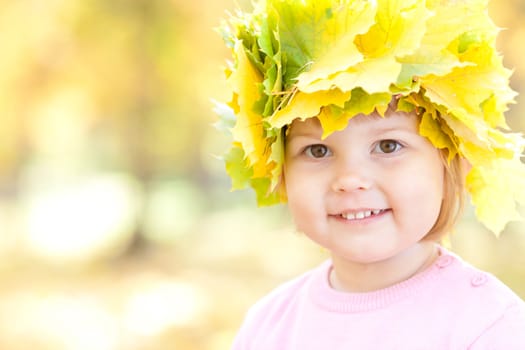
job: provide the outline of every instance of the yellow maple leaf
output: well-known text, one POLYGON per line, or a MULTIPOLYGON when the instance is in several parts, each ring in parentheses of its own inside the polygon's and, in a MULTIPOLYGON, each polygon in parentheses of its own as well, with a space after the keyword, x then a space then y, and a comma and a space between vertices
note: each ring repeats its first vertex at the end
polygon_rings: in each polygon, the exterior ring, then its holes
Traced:
POLYGON ((480 32, 487 33, 485 37, 494 32, 495 28, 486 11, 486 0, 456 1, 451 5, 451 1, 435 0, 427 0, 426 5, 432 12, 432 17, 428 20, 431 24, 426 26, 419 47, 411 54, 396 58, 403 66, 403 70, 396 84, 399 88, 410 88, 413 78, 434 74, 440 76, 447 74, 455 67, 468 65, 468 62, 461 62, 458 52, 466 49, 469 44, 480 32))
POLYGON ((465 33, 482 33, 493 36, 496 28, 488 15, 487 6, 487 0, 471 0, 467 1, 445 0, 426 0, 426 5, 432 12, 431 25, 427 27, 424 36, 421 41, 421 46, 418 51, 430 50, 434 53, 447 47, 453 41, 465 33))
POLYGON ((467 113, 458 108, 447 114, 442 114, 441 116, 452 130, 459 143, 458 148, 461 154, 474 164, 484 163, 495 158, 502 158, 509 159, 514 157, 523 151, 523 140, 520 134, 505 133, 490 127, 482 119, 467 113))
POLYGON ((466 185, 471 197, 472 202, 476 209, 476 214, 479 220, 489 229, 498 236, 504 228, 507 222, 522 219, 517 209, 517 203, 525 206, 525 165, 517 158, 509 160, 495 160, 490 164, 482 166, 474 166, 467 176, 466 185))
POLYGON ((241 145, 248 160, 249 165, 254 167, 254 177, 266 174, 266 160, 268 156, 267 141, 264 135, 264 130, 261 115, 254 111, 254 105, 260 98, 259 84, 262 83, 262 77, 252 64, 246 55, 244 47, 240 40, 235 43, 235 54, 237 61, 237 69, 232 72, 228 79, 228 83, 231 88, 233 95, 230 105, 236 113, 237 117, 235 125, 232 130, 233 140, 241 145))
POLYGON ((349 119, 359 114, 369 115, 376 110, 382 117, 386 111, 391 100, 391 95, 387 93, 375 94, 368 94, 360 88, 357 88, 352 90, 350 100, 345 103, 344 108, 340 108, 332 105, 324 107, 318 117, 323 130, 322 139, 326 138, 332 133, 336 131, 343 130, 348 124, 349 119))
POLYGON ((309 94, 298 91, 291 99, 289 103, 282 109, 277 111, 269 120, 270 125, 275 128, 280 128, 291 123, 296 119, 304 120, 308 118, 317 116, 320 112, 323 106, 334 105, 343 107, 345 102, 349 100, 351 96, 351 92, 347 92, 343 93, 340 89, 332 89, 334 90, 323 91, 319 91, 309 94))
MULTIPOLYGON (((301 91, 308 92, 338 88, 344 91, 350 91, 357 87, 361 87, 370 94, 380 92, 388 92, 391 84, 397 80, 403 65, 397 61, 395 57, 410 54, 419 47, 421 38, 425 32, 426 21, 432 13, 426 9, 424 2, 415 0, 405 1, 397 0, 391 1, 379 0, 375 17, 375 24, 365 33, 359 34, 357 30, 349 30, 348 33, 355 37, 354 41, 343 46, 335 46, 331 52, 320 60, 319 64, 314 64, 309 72, 304 73, 299 76, 297 86, 301 91), (355 48, 359 50, 359 55, 354 52, 355 48)), ((365 20, 358 22, 361 26, 356 26, 360 31, 370 25, 371 12, 368 8, 364 15, 365 20)), ((344 36, 345 40, 349 36, 344 36)))
POLYGON ((425 112, 422 116, 419 127, 419 131, 420 135, 425 137, 430 140, 433 145, 437 148, 442 149, 449 149, 449 161, 455 156, 454 151, 456 147, 449 136, 443 132, 443 128, 440 122, 429 112, 425 112))
POLYGON ((497 57, 495 50, 488 41, 474 44, 460 56, 461 61, 469 64, 466 66, 456 67, 448 74, 441 76, 431 74, 421 78, 421 85, 425 87, 427 95, 432 102, 454 109, 460 106, 467 113, 489 121, 490 125, 499 126, 505 126, 502 115, 508 104, 513 102, 515 94, 508 86, 510 71, 504 68, 501 63, 501 59, 497 57))
POLYGON ((387 56, 391 54, 395 56, 401 56, 409 54, 413 52, 420 46, 420 42, 425 32, 427 25, 426 21, 433 14, 427 9, 424 1, 416 0, 378 0, 376 22, 367 33, 356 36, 356 44, 365 57, 378 57, 387 56))
POLYGON ((361 88, 370 94, 385 92, 389 92, 390 85, 395 81, 400 73, 402 67, 401 63, 397 62, 393 56, 387 56, 385 57, 373 58, 359 63, 344 71, 335 74, 328 79, 319 80, 306 87, 307 91, 327 90, 336 87, 343 91, 350 91, 357 87, 361 88))
POLYGON ((276 139, 273 143, 271 147, 271 151, 268 162, 273 165, 271 169, 270 168, 271 175, 270 191, 278 190, 281 194, 281 198, 284 193, 284 188, 280 185, 282 185, 282 177, 283 169, 281 165, 284 163, 284 137, 280 129, 277 134, 276 139))
MULTIPOLYGON (((309 87, 309 85, 319 80, 326 79, 331 75, 337 72, 343 71, 357 63, 362 61, 363 57, 354 43, 354 39, 356 35, 364 33, 374 24, 374 18, 376 11, 375 3, 370 1, 349 1, 333 10, 330 20, 326 21, 325 25, 319 33, 316 39, 324 44, 317 47, 317 51, 313 56, 319 56, 319 60, 314 60, 308 68, 308 71, 300 74, 297 78, 297 86, 301 91, 310 92, 317 90, 309 87)), ((323 7, 313 1, 310 6, 317 6, 323 10, 323 7)))
POLYGON ((500 127, 505 129, 509 129, 505 119, 504 113, 507 109, 507 105, 505 103, 501 103, 498 99, 494 93, 488 99, 483 102, 481 106, 484 112, 484 118, 487 123, 493 128, 500 127))

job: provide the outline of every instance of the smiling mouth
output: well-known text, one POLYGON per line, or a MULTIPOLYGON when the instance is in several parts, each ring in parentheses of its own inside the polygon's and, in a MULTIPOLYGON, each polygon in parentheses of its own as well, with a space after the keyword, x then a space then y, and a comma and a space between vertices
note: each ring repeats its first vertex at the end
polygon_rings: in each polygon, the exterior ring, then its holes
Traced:
POLYGON ((339 216, 346 220, 360 220, 380 215, 387 211, 389 209, 372 209, 368 210, 356 211, 352 212, 342 213, 339 216))

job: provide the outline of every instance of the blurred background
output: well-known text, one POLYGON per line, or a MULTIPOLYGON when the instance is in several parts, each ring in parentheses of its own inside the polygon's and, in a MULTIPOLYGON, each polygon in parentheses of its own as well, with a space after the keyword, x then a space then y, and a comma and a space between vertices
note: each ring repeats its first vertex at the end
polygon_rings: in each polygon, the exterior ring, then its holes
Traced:
MULTIPOLYGON (((229 54, 214 29, 234 6, 234 0, 0 0, 0 349, 34 349, 51 350, 228 349, 247 308, 276 285, 312 267, 327 258, 327 254, 294 231, 284 207, 257 208, 251 191, 231 192, 219 158, 229 141, 211 126, 215 121, 211 99, 226 100, 223 67, 229 54)), ((497 239, 476 223, 470 207, 450 242, 453 250, 478 267, 491 271, 525 299, 525 224, 514 223, 497 239)), ((509 123, 516 131, 525 129, 525 0, 492 0, 490 11, 496 23, 505 29, 500 35, 499 48, 505 56, 506 66, 514 69, 512 88, 522 93, 508 114, 509 123)), ((244 8, 249 1, 237 1, 244 8)))

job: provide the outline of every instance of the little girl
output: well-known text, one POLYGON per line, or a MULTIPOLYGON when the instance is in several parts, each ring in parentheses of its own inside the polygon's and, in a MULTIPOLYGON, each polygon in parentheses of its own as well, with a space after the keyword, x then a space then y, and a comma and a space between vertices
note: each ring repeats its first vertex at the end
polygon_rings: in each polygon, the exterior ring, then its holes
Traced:
POLYGON ((235 340, 233 349, 525 349, 525 303, 495 277, 471 266, 438 244, 441 238, 449 234, 460 211, 466 188, 480 221, 498 235, 508 222, 518 218, 517 206, 525 201, 525 166, 520 160, 525 144, 521 135, 502 131, 506 126, 503 114, 515 95, 508 85, 509 71, 503 67, 495 48, 497 29, 487 15, 486 0, 268 0, 259 2, 252 14, 239 12, 221 30, 235 57, 227 72, 232 94, 232 101, 218 109, 224 122, 232 123, 233 146, 225 157, 227 170, 233 180, 233 188, 254 187, 260 205, 287 201, 298 230, 330 252, 331 258, 317 268, 277 288, 251 308, 235 340))

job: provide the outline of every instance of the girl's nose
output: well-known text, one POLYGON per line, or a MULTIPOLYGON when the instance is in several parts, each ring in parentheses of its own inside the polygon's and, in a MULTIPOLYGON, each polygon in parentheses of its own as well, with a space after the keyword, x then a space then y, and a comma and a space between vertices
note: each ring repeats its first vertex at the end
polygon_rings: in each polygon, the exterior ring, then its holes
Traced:
POLYGON ((332 190, 335 192, 346 192, 361 191, 369 189, 372 185, 372 181, 371 177, 367 175, 366 166, 362 164, 346 164, 345 166, 340 168, 337 172, 332 182, 332 190))

